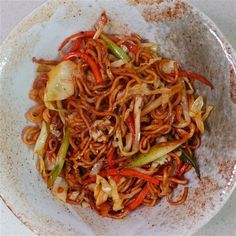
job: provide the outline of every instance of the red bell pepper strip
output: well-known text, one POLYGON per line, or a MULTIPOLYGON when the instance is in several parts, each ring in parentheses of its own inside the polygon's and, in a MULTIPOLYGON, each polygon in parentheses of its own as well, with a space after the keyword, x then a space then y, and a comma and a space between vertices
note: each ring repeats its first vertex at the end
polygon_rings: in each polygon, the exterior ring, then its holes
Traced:
POLYGON ((211 88, 212 89, 214 88, 213 84, 208 80, 204 77, 198 74, 191 72, 183 71, 179 71, 178 74, 181 77, 186 77, 190 78, 194 80, 197 80, 205 84, 211 88))
POLYGON ((72 35, 68 37, 63 41, 58 49, 58 51, 62 50, 63 46, 64 48, 66 44, 73 40, 80 38, 92 38, 94 36, 95 32, 96 31, 87 31, 85 32, 80 32, 72 35))
POLYGON ((129 51, 135 54, 136 54, 139 49, 137 45, 133 44, 134 43, 125 42, 124 44, 128 49, 129 51))
POLYGON ((82 40, 82 38, 79 38, 76 40, 75 41, 72 45, 69 51, 69 52, 73 52, 78 50, 81 44, 82 40))
POLYGON ((79 57, 86 61, 89 65, 98 84, 99 84, 103 83, 103 79, 98 65, 96 63, 90 56, 85 53, 78 51, 74 52, 73 52, 66 54, 63 58, 63 60, 68 60, 72 58, 79 57))
POLYGON ((133 210, 139 206, 143 201, 148 193, 149 190, 147 184, 142 190, 134 201, 128 205, 128 209, 131 210, 133 210))

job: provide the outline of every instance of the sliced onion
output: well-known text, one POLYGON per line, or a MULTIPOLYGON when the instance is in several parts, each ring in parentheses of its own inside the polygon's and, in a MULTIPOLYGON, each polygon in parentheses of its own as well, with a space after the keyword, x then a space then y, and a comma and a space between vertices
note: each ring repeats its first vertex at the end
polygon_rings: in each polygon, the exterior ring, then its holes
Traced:
POLYGON ((121 59, 119 60, 117 60, 111 63, 110 66, 113 67, 120 67, 125 64, 127 63, 121 59))
POLYGON ((194 102, 191 107, 190 112, 190 116, 193 117, 197 114, 195 113, 201 112, 201 110, 204 104, 203 99, 202 95, 201 97, 200 95, 194 102))
POLYGON ((56 159, 54 158, 50 158, 46 153, 44 163, 45 163, 45 167, 47 171, 52 171, 55 167, 56 159))
MULTIPOLYGON (((153 110, 157 108, 163 104, 162 97, 161 95, 160 97, 159 97, 155 100, 150 103, 147 104, 142 111, 142 116, 146 115, 147 114, 153 110)), ((171 87, 171 92, 169 93, 169 97, 171 97, 177 93, 182 89, 182 84, 180 83, 171 87)))
POLYGON ((124 208, 124 206, 123 206, 121 197, 119 196, 118 189, 116 182, 110 177, 108 177, 110 185, 112 188, 111 192, 111 196, 113 200, 113 209, 114 211, 118 211, 124 208))
POLYGON ((67 195, 68 189, 68 184, 65 180, 65 179, 61 177, 57 177, 53 185, 52 190, 51 190, 54 196, 60 200, 64 202, 66 202, 67 195))
POLYGON ((163 72, 167 74, 169 74, 173 72, 174 72, 175 68, 176 62, 172 60, 169 60, 171 61, 167 61, 166 63, 163 63, 162 68, 163 72))
POLYGON ((77 201, 76 200, 78 197, 80 193, 79 191, 75 191, 71 193, 69 199, 73 201, 77 201))
POLYGON ((126 136, 126 145, 124 146, 124 150, 127 152, 129 152, 132 146, 132 134, 130 133, 129 132, 126 136))
POLYGON ((94 37, 93 35, 93 39, 95 39, 99 38, 99 37, 101 34, 104 28, 108 21, 108 18, 105 11, 103 12, 102 13, 98 22, 98 26, 97 31, 96 30, 94 37))
POLYGON ((147 43, 143 43, 142 42, 141 47, 150 49, 151 51, 158 52, 160 51, 160 49, 159 45, 153 42, 149 42, 147 43))
POLYGON ((139 149, 138 148, 139 143, 141 135, 140 129, 141 131, 141 116, 142 100, 143 100, 141 96, 136 96, 135 98, 134 111, 134 115, 135 131, 135 138, 133 144, 133 148, 132 146, 133 150, 139 149))
POLYGON ((100 159, 99 161, 95 163, 90 172, 90 176, 93 176, 98 174, 102 168, 103 166, 104 159, 100 159))
POLYGON ((210 105, 206 107, 206 110, 202 118, 203 121, 205 121, 209 115, 212 110, 213 110, 213 106, 210 105))

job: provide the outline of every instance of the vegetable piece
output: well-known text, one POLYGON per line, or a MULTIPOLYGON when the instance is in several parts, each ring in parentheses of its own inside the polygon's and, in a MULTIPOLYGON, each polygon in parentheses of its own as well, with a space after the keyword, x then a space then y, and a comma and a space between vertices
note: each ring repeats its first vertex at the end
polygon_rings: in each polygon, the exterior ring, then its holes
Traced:
POLYGON ((205 84, 211 88, 212 89, 214 88, 213 84, 204 77, 198 74, 191 72, 183 71, 179 71, 178 74, 179 77, 186 77, 190 78, 194 80, 197 80, 205 84))
POLYGON ((143 43, 142 42, 141 47, 146 48, 154 52, 159 52, 160 50, 160 48, 158 44, 151 42, 147 43, 143 43))
POLYGON ((67 195, 68 189, 68 184, 65 179, 61 177, 57 177, 53 185, 52 190, 51 190, 54 196, 60 200, 64 202, 66 202, 67 195))
POLYGON ((96 178, 96 185, 94 191, 94 197, 96 200, 96 206, 99 206, 107 200, 109 195, 111 191, 111 187, 109 183, 108 183, 106 179, 105 179, 99 175, 97 175, 96 178))
POLYGON ((112 188, 111 192, 111 196, 113 200, 113 209, 114 211, 118 211, 124 208, 121 197, 119 195, 117 185, 115 181, 110 177, 108 177, 110 185, 112 188))
POLYGON ((45 151, 44 148, 49 132, 48 133, 48 128, 45 122, 43 120, 40 133, 35 145, 33 153, 36 154, 40 156, 44 156, 43 155, 45 151))
POLYGON ((108 18, 105 11, 103 11, 98 22, 98 25, 97 30, 94 36, 93 35, 93 39, 95 39, 99 38, 99 37, 101 34, 104 28, 108 21, 108 18))
POLYGON ((126 63, 121 59, 120 59, 118 60, 117 60, 111 63, 110 66, 114 68, 115 67, 120 67, 126 63))
MULTIPOLYGON (((199 179, 200 179, 200 171, 199 166, 196 160, 195 160, 189 156, 185 150, 186 149, 184 149, 180 147, 178 147, 178 150, 182 152, 181 153, 180 159, 185 162, 191 164, 194 168, 199 179)), ((173 140, 175 139, 170 135, 168 133, 167 138, 167 139, 172 141, 173 140)))
MULTIPOLYGON (((155 100, 150 103, 147 104, 142 110, 142 116, 144 116, 153 110, 157 108, 162 105, 163 105, 163 97, 161 96, 159 97, 155 100)), ((171 87, 171 90, 168 95, 169 95, 169 99, 170 98, 173 96, 183 88, 181 87, 183 87, 181 83, 180 83, 178 84, 177 84, 171 87)))
POLYGON ((94 191, 94 197, 96 200, 96 206, 100 206, 102 204, 107 201, 108 198, 112 198, 113 202, 113 209, 114 211, 118 211, 122 209, 123 207, 122 200, 119 195, 116 182, 110 177, 108 177, 109 181, 109 182, 104 178, 99 175, 97 175, 96 178, 96 185, 94 191))
POLYGON ((183 148, 180 148, 181 152, 182 150, 182 155, 180 157, 181 160, 187 163, 191 164, 191 166, 193 166, 199 179, 201 178, 199 166, 196 160, 190 157, 187 153, 183 148))
POLYGON ((77 67, 75 63, 70 61, 65 61, 63 62, 62 62, 56 66, 48 73, 48 77, 49 79, 47 83, 46 88, 44 99, 45 102, 49 102, 53 101, 66 99, 74 94, 74 87, 72 79, 74 71, 75 71, 77 67))
POLYGON ((89 38, 94 36, 95 32, 96 31, 88 31, 84 32, 80 32, 72 35, 67 38, 63 41, 58 49, 58 51, 62 50, 65 46, 68 43, 74 40, 81 38, 81 39, 84 38, 89 38))
POLYGON ((106 36, 103 34, 101 34, 100 37, 107 45, 109 49, 112 53, 114 55, 118 58, 123 60, 123 61, 127 62, 131 59, 130 58, 125 52, 122 48, 117 45, 111 40, 106 36))
POLYGON ((134 53, 135 54, 138 52, 139 48, 138 46, 132 43, 126 42, 124 44, 130 52, 134 53))
POLYGON ((141 179, 142 179, 148 182, 155 184, 159 184, 160 180, 159 182, 159 179, 156 178, 142 173, 135 170, 129 169, 122 169, 124 170, 120 170, 119 173, 120 175, 125 176, 135 177, 141 179))
POLYGON ((74 52, 73 52, 66 54, 63 58, 63 60, 68 60, 72 58, 79 57, 86 61, 89 65, 93 73, 94 77, 98 84, 100 84, 104 82, 100 70, 99 66, 96 63, 88 54, 78 51, 74 52))
POLYGON ((101 159, 93 165, 93 167, 90 172, 90 176, 97 175, 100 171, 101 170, 103 165, 104 159, 103 158, 101 159))
POLYGON ((186 139, 182 139, 180 140, 164 142, 158 144, 152 147, 148 153, 141 153, 133 160, 131 162, 128 166, 128 168, 132 168, 139 167, 162 158, 165 155, 179 147, 179 146, 185 142, 186 142, 186 139))
POLYGON ((45 122, 43 120, 40 133, 35 145, 33 153, 38 155, 39 159, 39 167, 40 173, 46 174, 45 173, 45 166, 44 162, 43 157, 45 151, 44 146, 45 148, 45 144, 49 133, 48 130, 48 128, 45 122))
POLYGON ((141 112, 142 100, 143 100, 141 96, 137 96, 135 97, 134 112, 134 120, 135 130, 135 134, 133 142, 133 150, 139 149, 138 148, 138 147, 141 135, 140 127, 141 125, 141 112))
POLYGON ((69 128, 67 128, 60 147, 58 153, 57 152, 56 164, 53 171, 52 172, 49 178, 48 183, 48 185, 50 188, 56 179, 60 174, 64 164, 67 153, 67 151, 69 147, 69 140, 70 132, 69 128))
MULTIPOLYGON (((135 170, 131 169, 125 169, 121 170, 115 169, 108 169, 110 170, 103 171, 99 173, 99 176, 103 177, 112 176, 117 176, 117 175, 129 177, 134 177, 139 178, 151 183, 155 184, 159 184, 160 180, 155 177, 150 176, 146 174, 144 174, 135 170)), ((83 181, 85 182, 83 183, 87 184, 94 183, 96 180, 95 176, 93 176, 89 178, 83 181)))
POLYGON ((148 193, 149 190, 147 184, 138 195, 136 199, 131 203, 128 205, 128 209, 131 210, 133 210, 139 206, 143 201, 148 193))
POLYGON ((82 38, 77 38, 79 39, 76 39, 74 43, 72 45, 69 51, 69 52, 73 52, 78 50, 81 44, 82 40, 82 38))
POLYGON ((201 97, 200 95, 194 102, 191 107, 189 113, 190 117, 194 118, 196 123, 197 127, 200 131, 202 134, 204 131, 204 125, 202 117, 202 108, 204 104, 203 99, 202 95, 201 97))
MULTIPOLYGON (((49 101, 47 101, 47 97, 45 93, 44 98, 44 103, 45 107, 46 107, 50 110, 52 110, 60 112, 65 111, 65 109, 57 108, 54 106, 53 102, 49 101)), ((57 101, 59 101, 58 99, 57 101)))

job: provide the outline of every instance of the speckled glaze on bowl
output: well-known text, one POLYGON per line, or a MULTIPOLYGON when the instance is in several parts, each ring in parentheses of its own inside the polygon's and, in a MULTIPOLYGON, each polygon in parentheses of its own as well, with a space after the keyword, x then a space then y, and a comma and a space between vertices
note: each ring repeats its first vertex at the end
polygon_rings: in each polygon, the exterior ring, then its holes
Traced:
POLYGON ((117 1, 101 0, 81 0, 79 1, 50 1, 38 8, 15 28, 2 45, 0 51, 0 120, 1 130, 0 134, 1 156, 1 196, 5 203, 19 219, 37 234, 42 235, 188 235, 194 232, 210 220, 220 209, 226 201, 235 187, 236 179, 236 70, 235 55, 231 47, 213 23, 205 16, 197 10, 183 1, 143 0, 121 0, 117 1), (208 122, 211 129, 202 136, 202 145, 196 154, 199 160, 202 176, 200 182, 193 171, 187 175, 190 181, 190 191, 188 199, 183 205, 176 207, 169 206, 163 198, 159 204, 152 208, 142 207, 123 220, 116 220, 101 218, 89 209, 75 208, 64 205, 53 198, 35 169, 35 161, 32 157, 32 151, 22 144, 20 137, 22 129, 28 124, 23 115, 32 104, 28 99, 28 92, 34 79, 35 67, 31 62, 32 56, 51 58, 55 56, 58 45, 65 37, 75 32, 92 28, 102 10, 106 10, 111 20, 108 29, 115 33, 121 33, 137 32, 143 37, 157 42, 160 46, 162 55, 179 61, 184 68, 202 74, 212 81, 215 87, 212 91, 198 83, 197 92, 205 95, 209 103, 215 106, 208 122))

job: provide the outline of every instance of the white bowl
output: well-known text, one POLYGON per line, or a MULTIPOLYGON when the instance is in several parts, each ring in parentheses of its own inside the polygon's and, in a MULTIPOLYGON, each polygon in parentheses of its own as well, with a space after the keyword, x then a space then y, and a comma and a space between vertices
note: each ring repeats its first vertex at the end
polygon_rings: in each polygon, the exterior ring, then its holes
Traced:
POLYGON ((236 70, 235 55, 231 47, 213 23, 204 15, 186 3, 176 0, 171 1, 127 0, 112 1, 106 0, 82 0, 80 1, 49 1, 35 10, 15 28, 1 46, 0 55, 0 109, 1 113, 0 120, 1 130, 0 134, 1 156, 1 196, 6 204, 20 220, 36 233, 44 235, 186 235, 194 232, 207 222, 216 214, 226 201, 235 187, 236 179, 236 70), (20 136, 23 128, 28 124, 24 115, 32 104, 27 97, 35 75, 35 67, 31 60, 32 56, 47 58, 52 58, 56 55, 58 46, 65 37, 76 32, 92 28, 102 10, 106 10, 111 20, 109 24, 109 30, 115 33, 124 33, 137 32, 143 37, 159 43, 164 56, 176 59, 186 69, 194 71, 204 75, 211 80, 215 87, 213 91, 199 85, 198 90, 205 94, 209 103, 214 105, 214 110, 209 119, 210 132, 206 132, 202 138, 202 145, 196 153, 199 162, 202 175, 201 182, 197 179, 193 170, 188 176, 190 180, 190 193, 186 202, 178 207, 169 206, 163 198, 154 208, 143 207, 137 210, 123 220, 114 220, 100 217, 90 209, 76 208, 65 205, 53 198, 35 168, 35 161, 32 157, 32 151, 22 143, 20 136))

